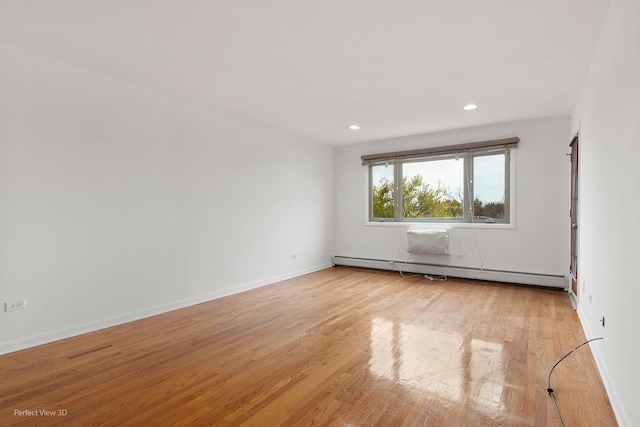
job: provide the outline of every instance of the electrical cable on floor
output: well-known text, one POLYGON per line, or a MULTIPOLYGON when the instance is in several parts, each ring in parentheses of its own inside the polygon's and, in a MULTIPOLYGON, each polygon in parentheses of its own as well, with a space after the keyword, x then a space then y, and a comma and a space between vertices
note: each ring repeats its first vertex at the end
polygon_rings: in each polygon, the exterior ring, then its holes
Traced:
POLYGON ((551 376, 555 368, 567 357, 581 347, 593 341, 599 340, 603 340, 603 337, 595 338, 584 342, 573 349, 562 357, 552 368, 549 373, 548 380, 548 386, 547 390, 554 404, 560 423, 561 427, 565 427, 563 421, 557 402, 555 398, 554 391, 551 387, 551 376))
MULTIPOLYGON (((396 266, 398 271, 403 278, 409 277, 413 277, 418 275, 419 274, 406 275, 403 273, 401 268, 394 262, 396 261, 390 260, 392 261, 388 261, 393 265, 396 266)), ((406 260, 405 260, 404 264, 407 265, 409 260, 410 259, 412 254, 410 253, 406 260)))
POLYGON ((443 275, 440 276, 424 275, 425 278, 431 281, 447 281, 448 279, 448 277, 443 275))
MULTIPOLYGON (((398 264, 394 261, 390 259, 389 263, 397 268, 397 270, 402 277, 404 278, 421 276, 423 274, 414 274, 408 275, 404 274, 402 270, 398 264)), ((434 276, 426 274, 422 276, 431 281, 446 281, 448 280, 447 276, 434 276)), ((412 254, 410 253, 406 260, 404 262, 405 265, 407 265, 409 260, 410 260, 412 254)))

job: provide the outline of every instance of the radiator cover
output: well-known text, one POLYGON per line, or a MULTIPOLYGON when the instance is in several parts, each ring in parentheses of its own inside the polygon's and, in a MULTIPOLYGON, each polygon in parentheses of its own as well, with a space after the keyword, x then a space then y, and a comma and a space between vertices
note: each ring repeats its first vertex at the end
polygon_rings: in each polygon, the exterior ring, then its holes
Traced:
POLYGON ((443 229, 426 229, 424 230, 407 230, 407 252, 413 254, 438 255, 449 255, 449 238, 448 231, 443 229))

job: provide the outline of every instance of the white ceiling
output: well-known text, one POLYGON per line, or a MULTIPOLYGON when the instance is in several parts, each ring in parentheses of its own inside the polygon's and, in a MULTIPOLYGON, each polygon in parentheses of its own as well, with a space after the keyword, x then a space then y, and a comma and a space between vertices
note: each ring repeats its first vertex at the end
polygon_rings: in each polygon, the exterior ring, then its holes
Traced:
POLYGON ((183 0, 0 0, 0 41, 207 106, 232 113, 327 144, 335 145, 516 120, 570 115, 591 57, 610 0, 183 0), (480 107, 468 113, 461 108, 471 101, 480 107), (348 126, 356 122, 363 127, 358 131, 349 131, 348 126))

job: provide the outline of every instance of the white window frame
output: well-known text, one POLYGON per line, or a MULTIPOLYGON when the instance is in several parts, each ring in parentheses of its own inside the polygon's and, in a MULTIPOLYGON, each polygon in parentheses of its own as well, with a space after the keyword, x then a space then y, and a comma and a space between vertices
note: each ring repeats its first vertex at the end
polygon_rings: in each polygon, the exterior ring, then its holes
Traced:
MULTIPOLYGON (((371 225, 400 225, 410 223, 433 224, 448 224, 465 227, 515 228, 515 170, 516 150, 512 150, 513 146, 505 144, 478 148, 452 150, 447 147, 440 149, 430 149, 434 154, 418 155, 413 154, 416 150, 411 151, 412 155, 403 157, 404 152, 394 153, 395 158, 384 158, 380 160, 366 160, 363 155, 363 163, 366 174, 366 224, 371 225), (402 182, 402 165, 406 163, 451 158, 455 156, 464 157, 465 164, 463 181, 464 185, 463 217, 459 219, 441 218, 402 218, 402 193, 399 187, 402 182), (504 218, 490 221, 474 218, 472 212, 474 196, 473 177, 474 158, 495 154, 505 154, 505 205, 504 218), (374 218, 373 213, 373 189, 372 168, 383 164, 394 165, 394 218, 374 218)), ((519 138, 513 138, 517 144, 519 138)))

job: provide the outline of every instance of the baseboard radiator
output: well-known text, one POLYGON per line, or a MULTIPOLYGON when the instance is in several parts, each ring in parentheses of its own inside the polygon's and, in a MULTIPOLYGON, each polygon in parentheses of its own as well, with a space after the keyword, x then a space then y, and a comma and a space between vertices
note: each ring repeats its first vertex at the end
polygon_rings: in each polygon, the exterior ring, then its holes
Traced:
POLYGON ((339 256, 333 256, 333 265, 349 266, 394 271, 400 270, 404 273, 412 273, 429 275, 434 276, 444 276, 501 282, 544 287, 558 288, 568 290, 569 283, 566 277, 558 275, 541 274, 494 270, 450 266, 415 262, 395 261, 339 256))

